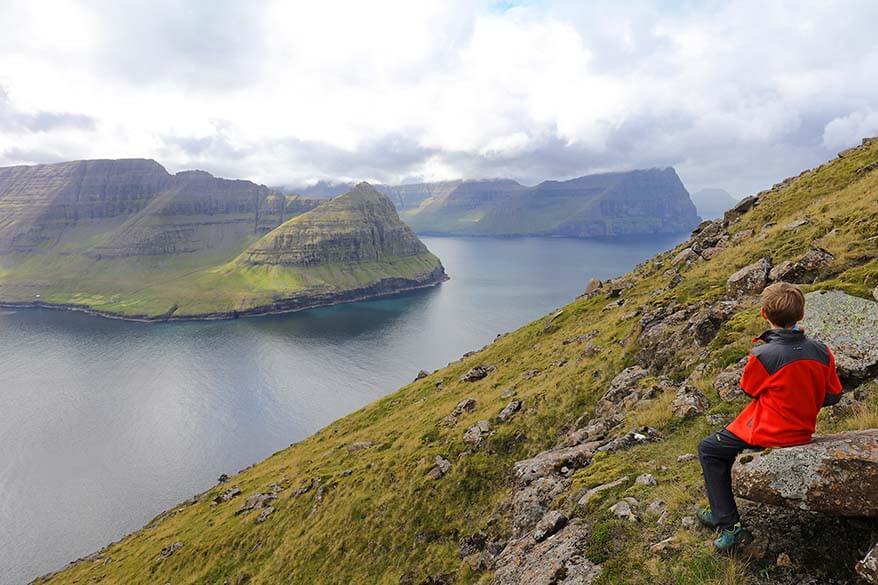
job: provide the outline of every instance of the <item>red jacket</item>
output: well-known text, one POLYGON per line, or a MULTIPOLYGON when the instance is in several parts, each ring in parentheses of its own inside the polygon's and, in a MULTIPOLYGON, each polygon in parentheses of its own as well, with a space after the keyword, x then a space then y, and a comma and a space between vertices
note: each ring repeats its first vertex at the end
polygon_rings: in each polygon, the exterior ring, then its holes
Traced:
POLYGON ((820 342, 806 337, 801 330, 778 329, 765 332, 757 339, 765 343, 754 348, 744 369, 741 384, 743 391, 754 399, 726 429, 749 444, 762 447, 780 447, 809 443, 815 430, 816 419, 821 407, 839 402, 842 389, 836 370, 834 356, 827 346, 820 342))

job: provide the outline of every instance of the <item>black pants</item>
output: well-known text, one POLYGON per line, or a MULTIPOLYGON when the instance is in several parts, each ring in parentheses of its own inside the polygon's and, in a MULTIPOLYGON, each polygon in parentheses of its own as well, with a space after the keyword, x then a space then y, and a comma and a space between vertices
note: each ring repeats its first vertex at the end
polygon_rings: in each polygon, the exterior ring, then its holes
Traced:
POLYGON ((710 435, 701 441, 698 448, 699 460, 702 467, 705 483, 713 519, 720 528, 730 528, 741 519, 732 493, 731 478, 731 469, 737 455, 745 449, 761 449, 748 444, 726 429, 724 429, 710 435))

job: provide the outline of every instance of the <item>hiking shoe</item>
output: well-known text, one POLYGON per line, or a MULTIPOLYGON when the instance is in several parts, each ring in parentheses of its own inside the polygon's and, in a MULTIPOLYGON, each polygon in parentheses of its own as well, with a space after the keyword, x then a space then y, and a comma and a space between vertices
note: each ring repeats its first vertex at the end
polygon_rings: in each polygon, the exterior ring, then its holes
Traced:
POLYGON ((702 526, 709 528, 714 529, 718 527, 717 523, 714 521, 710 507, 701 508, 697 511, 696 516, 702 526))
POLYGON ((720 535, 714 542, 716 551, 722 553, 731 551, 741 545, 749 544, 753 539, 752 533, 742 527, 740 523, 736 523, 732 528, 723 529, 720 535))

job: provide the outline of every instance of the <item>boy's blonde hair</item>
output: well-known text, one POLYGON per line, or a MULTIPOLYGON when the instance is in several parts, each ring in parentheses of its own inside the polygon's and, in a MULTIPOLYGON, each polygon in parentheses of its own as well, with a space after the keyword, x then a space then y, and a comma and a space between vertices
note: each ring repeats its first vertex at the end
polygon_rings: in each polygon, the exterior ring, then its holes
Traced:
POLYGON ((778 282, 765 288, 761 295, 762 307, 768 320, 775 325, 786 328, 794 325, 804 317, 805 296, 798 286, 784 282, 778 282))

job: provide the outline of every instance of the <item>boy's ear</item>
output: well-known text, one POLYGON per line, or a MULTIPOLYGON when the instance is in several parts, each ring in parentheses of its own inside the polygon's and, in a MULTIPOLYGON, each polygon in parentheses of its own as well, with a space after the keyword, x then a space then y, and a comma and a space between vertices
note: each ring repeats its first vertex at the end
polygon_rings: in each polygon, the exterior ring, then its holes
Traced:
POLYGON ((760 312, 761 316, 764 320, 768 321, 768 316, 767 318, 766 312, 764 307, 762 307, 760 312))

